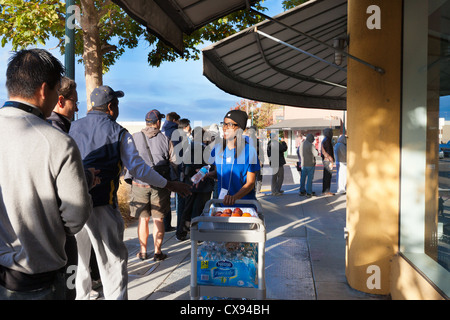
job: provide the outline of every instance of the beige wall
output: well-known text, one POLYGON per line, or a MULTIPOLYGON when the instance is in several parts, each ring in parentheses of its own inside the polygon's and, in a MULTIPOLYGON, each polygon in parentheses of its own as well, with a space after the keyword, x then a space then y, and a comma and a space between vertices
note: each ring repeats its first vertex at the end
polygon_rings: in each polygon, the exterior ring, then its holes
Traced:
POLYGON ((432 285, 407 261, 402 257, 397 255, 393 258, 391 270, 391 287, 392 285, 391 295, 392 299, 397 300, 444 300, 443 296, 437 291, 433 285, 432 285))
POLYGON ((348 242, 346 258, 346 276, 351 287, 361 291, 376 294, 390 294, 390 278, 391 260, 398 250, 400 156, 401 86, 402 0, 381 1, 383 0, 349 0, 348 28, 350 37, 349 53, 382 68, 387 72, 383 75, 364 65, 351 59, 348 63, 348 139, 348 163, 347 216, 348 242), (366 12, 370 5, 378 5, 381 10, 381 29, 368 30, 366 23, 369 16, 366 12))
POLYGON ((277 122, 277 117, 282 117, 286 120, 295 119, 327 119, 331 117, 335 119, 339 119, 344 120, 344 111, 330 110, 326 109, 308 108, 302 108, 285 106, 274 110, 273 115, 274 122, 277 122))

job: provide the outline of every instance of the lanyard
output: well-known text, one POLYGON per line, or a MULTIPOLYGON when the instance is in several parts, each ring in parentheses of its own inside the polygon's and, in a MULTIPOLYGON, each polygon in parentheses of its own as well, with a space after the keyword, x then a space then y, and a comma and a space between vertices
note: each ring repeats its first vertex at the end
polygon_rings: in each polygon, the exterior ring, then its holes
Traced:
POLYGON ((45 120, 45 116, 43 114, 39 109, 23 103, 16 101, 6 101, 3 107, 14 107, 20 109, 24 111, 35 115, 44 120, 45 120))
MULTIPOLYGON (((234 163, 236 159, 235 160, 233 156, 233 161, 232 163, 230 175, 229 182, 227 190, 229 191, 231 184, 232 175, 233 173, 234 163)), ((227 147, 222 154, 222 159, 221 174, 222 178, 223 176, 223 170, 224 162, 226 165, 227 161, 227 158, 225 157, 225 163, 224 161, 223 162, 227 147)), ((221 180, 221 189, 223 189, 223 177, 221 180)))

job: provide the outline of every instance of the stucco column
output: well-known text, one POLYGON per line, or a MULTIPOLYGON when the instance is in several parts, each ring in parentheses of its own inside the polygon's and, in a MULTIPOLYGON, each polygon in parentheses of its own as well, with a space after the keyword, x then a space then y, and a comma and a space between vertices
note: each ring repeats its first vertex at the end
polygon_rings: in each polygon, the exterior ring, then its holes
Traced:
POLYGON ((385 70, 385 74, 381 74, 366 66, 351 59, 348 60, 348 175, 347 202, 347 219, 348 239, 346 257, 346 276, 351 287, 360 291, 375 294, 389 294, 390 261, 398 250, 399 214, 400 147, 401 101, 402 21, 402 0, 348 0, 349 53, 385 70))

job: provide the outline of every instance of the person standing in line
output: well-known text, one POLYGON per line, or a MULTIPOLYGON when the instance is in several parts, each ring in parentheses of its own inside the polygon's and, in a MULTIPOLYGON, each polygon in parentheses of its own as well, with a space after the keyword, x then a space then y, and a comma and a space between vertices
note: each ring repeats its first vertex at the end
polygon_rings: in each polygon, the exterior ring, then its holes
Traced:
MULTIPOLYGON (((176 147, 181 141, 176 133, 174 136, 174 132, 177 132, 179 125, 180 120, 180 116, 175 112, 171 112, 166 115, 166 120, 162 126, 161 131, 164 134, 171 140, 174 147, 176 147)), ((182 213, 184 202, 184 198, 175 193, 175 205, 177 216, 177 226, 178 224, 182 213)), ((175 230, 175 227, 171 226, 172 219, 171 210, 170 213, 165 216, 164 222, 165 232, 169 232, 175 230)), ((177 159, 177 163, 179 163, 178 171, 179 175, 176 179, 178 181, 184 181, 180 175, 182 171, 180 156, 176 153, 177 159)))
MULTIPOLYGON (((147 248, 147 241, 149 234, 149 222, 151 216, 153 219, 154 261, 159 261, 163 260, 168 256, 161 251, 165 232, 164 221, 166 215, 171 214, 170 205, 170 192, 168 189, 155 187, 148 184, 135 178, 127 171, 125 175, 125 180, 130 179, 132 180, 130 203, 131 216, 139 218, 138 231, 138 236, 140 244, 140 251, 137 256, 142 260, 148 259, 147 248)), ((159 173, 166 179, 171 180, 171 170, 177 171, 175 154, 173 148, 172 141, 160 131, 161 125, 161 119, 166 117, 155 109, 147 113, 145 119, 146 123, 146 127, 139 132, 133 135, 137 150, 146 163, 159 173)))
MULTIPOLYGON (((194 218, 200 216, 207 201, 211 199, 211 195, 214 189, 214 179, 209 178, 202 181, 192 187, 192 194, 185 198, 185 205, 179 228, 177 228, 176 239, 179 241, 183 241, 187 240, 187 232, 189 229, 189 222, 194 218)), ((196 127, 192 132, 193 140, 183 157, 184 159, 184 182, 191 185, 193 184, 191 178, 204 166, 208 165, 204 158, 205 149, 212 139, 210 134, 208 138, 205 130, 200 127, 196 127)))
MULTIPOLYGON (((162 126, 161 131, 163 133, 170 139, 172 138, 172 135, 174 131, 178 129, 178 128, 180 117, 176 112, 171 112, 167 114, 166 115, 166 120, 162 126)), ((172 141, 172 142, 175 147, 179 141, 177 140, 172 141)))
MULTIPOLYGON (((78 101, 77 86, 75 81, 69 78, 64 76, 61 81, 61 86, 59 90, 59 95, 58 100, 50 116, 46 119, 52 126, 63 132, 68 133, 75 113, 78 111, 78 101)), ((66 241, 66 253, 68 257, 68 261, 66 267, 75 266, 78 264, 78 259, 77 246, 75 236, 69 236, 68 234, 66 241)), ((89 188, 90 189, 100 182, 98 177, 95 176, 99 173, 94 168, 85 169, 85 173, 89 188)), ((66 288, 66 300, 74 300, 76 296, 75 288, 66 288)), ((97 263, 95 259, 95 255, 92 255, 91 268, 94 272, 98 270, 97 263)), ((66 272, 66 278, 70 278, 72 276, 70 272, 66 272)), ((99 282, 99 278, 94 280, 99 282)))
POLYGON ((347 139, 345 135, 341 135, 338 140, 334 148, 334 153, 336 157, 337 179, 338 184, 337 193, 346 194, 347 174, 347 139))
POLYGON ((66 133, 68 133, 70 129, 71 122, 73 121, 74 115, 78 110, 78 95, 76 90, 77 86, 75 81, 67 77, 63 77, 61 81, 61 87, 59 91, 59 95, 58 100, 51 114, 47 119, 52 125, 57 128, 66 133))
MULTIPOLYGON (((190 147, 192 140, 191 133, 192 129, 190 125, 190 120, 186 118, 178 120, 178 129, 172 134, 172 138, 178 141, 176 151, 176 155, 178 158, 180 177, 180 181, 185 181, 184 173, 185 174, 184 154, 190 147)), ((176 199, 177 225, 176 229, 176 233, 179 234, 184 228, 184 224, 182 220, 186 204, 187 198, 182 198, 178 196, 176 199)))
POLYGON ((255 188, 256 194, 258 194, 265 195, 261 191, 263 175, 262 176, 263 161, 261 153, 260 154, 261 143, 257 133, 258 131, 256 126, 251 126, 244 131, 244 135, 249 138, 248 139, 248 143, 255 148, 257 152, 257 156, 260 164, 261 170, 260 169, 257 173, 256 171, 256 177, 255 188))
POLYGON ((312 188, 312 184, 315 172, 316 158, 318 156, 318 152, 313 143, 314 141, 314 136, 309 133, 299 147, 299 152, 301 159, 301 172, 300 191, 299 195, 302 196, 310 197, 313 195, 312 188), (304 187, 306 182, 306 188, 304 187))
POLYGON ((6 83, 9 99, 0 110, 0 162, 2 167, 0 177, 0 300, 31 300, 65 299, 66 287, 69 283, 65 281, 64 271, 67 264, 67 255, 65 249, 66 235, 71 236, 80 231, 92 213, 92 202, 89 193, 79 149, 72 138, 51 126, 46 120, 50 115, 58 100, 58 93, 64 69, 60 61, 43 49, 29 49, 14 53, 8 64, 6 75, 6 83))
POLYGON ((324 169, 323 170, 323 180, 322 195, 335 195, 331 191, 332 172, 335 159, 334 158, 333 144, 332 143, 333 132, 331 128, 326 128, 324 131, 324 139, 322 140, 321 155, 324 169))
POLYGON ((285 191, 281 190, 284 179, 284 165, 287 164, 283 153, 287 151, 287 144, 282 140, 279 141, 276 134, 272 134, 271 139, 268 144, 267 149, 267 154, 269 158, 269 163, 272 169, 272 174, 271 187, 272 195, 278 196, 283 194, 285 191), (275 151, 278 150, 278 154, 272 153, 272 151, 275 151))
POLYGON ((116 122, 119 112, 119 99, 125 95, 122 91, 115 91, 108 86, 101 86, 94 89, 90 97, 93 109, 85 117, 73 122, 69 133, 77 143, 81 153, 85 167, 94 167, 100 170, 101 183, 90 190, 93 201, 93 213, 85 226, 76 237, 78 248, 78 266, 76 282, 77 299, 89 299, 91 288, 91 279, 89 271, 90 251, 91 243, 94 249, 99 266, 100 275, 106 299, 128 299, 127 291, 128 279, 127 267, 128 253, 123 240, 124 222, 118 208, 117 195, 119 180, 124 165, 132 176, 155 187, 166 188, 184 196, 189 194, 190 187, 182 183, 167 180, 149 166, 145 162, 139 155, 132 137, 130 133, 116 122))
POLYGON ((223 205, 227 206, 231 206, 235 205, 236 200, 243 199, 256 200, 255 186, 256 176, 256 172, 260 170, 260 166, 257 155, 256 149, 246 142, 242 134, 246 127, 248 116, 246 112, 239 110, 231 110, 225 115, 223 123, 224 136, 223 137, 223 143, 217 143, 217 140, 208 162, 215 165, 215 170, 210 171, 203 179, 212 178, 217 178, 218 182, 219 195, 218 199, 223 199, 223 205))
POLYGON ((192 128, 190 124, 190 120, 185 118, 181 119, 180 119, 178 127, 179 130, 180 128, 183 132, 183 137, 187 138, 188 143, 191 144, 192 142, 192 128))

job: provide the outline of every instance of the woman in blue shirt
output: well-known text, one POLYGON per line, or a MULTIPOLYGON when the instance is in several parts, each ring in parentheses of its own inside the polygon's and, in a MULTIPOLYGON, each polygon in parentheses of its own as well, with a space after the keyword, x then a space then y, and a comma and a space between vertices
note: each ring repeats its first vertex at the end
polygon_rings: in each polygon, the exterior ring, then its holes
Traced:
POLYGON ((248 116, 246 112, 239 110, 233 110, 228 112, 224 118, 223 125, 224 134, 223 143, 217 143, 212 151, 209 163, 215 163, 215 170, 208 173, 208 177, 217 177, 218 181, 219 199, 223 199, 224 206, 231 206, 235 204, 236 200, 243 199, 256 199, 255 189, 256 173, 260 170, 260 166, 255 147, 250 145, 244 138, 242 134, 246 126, 248 116))

